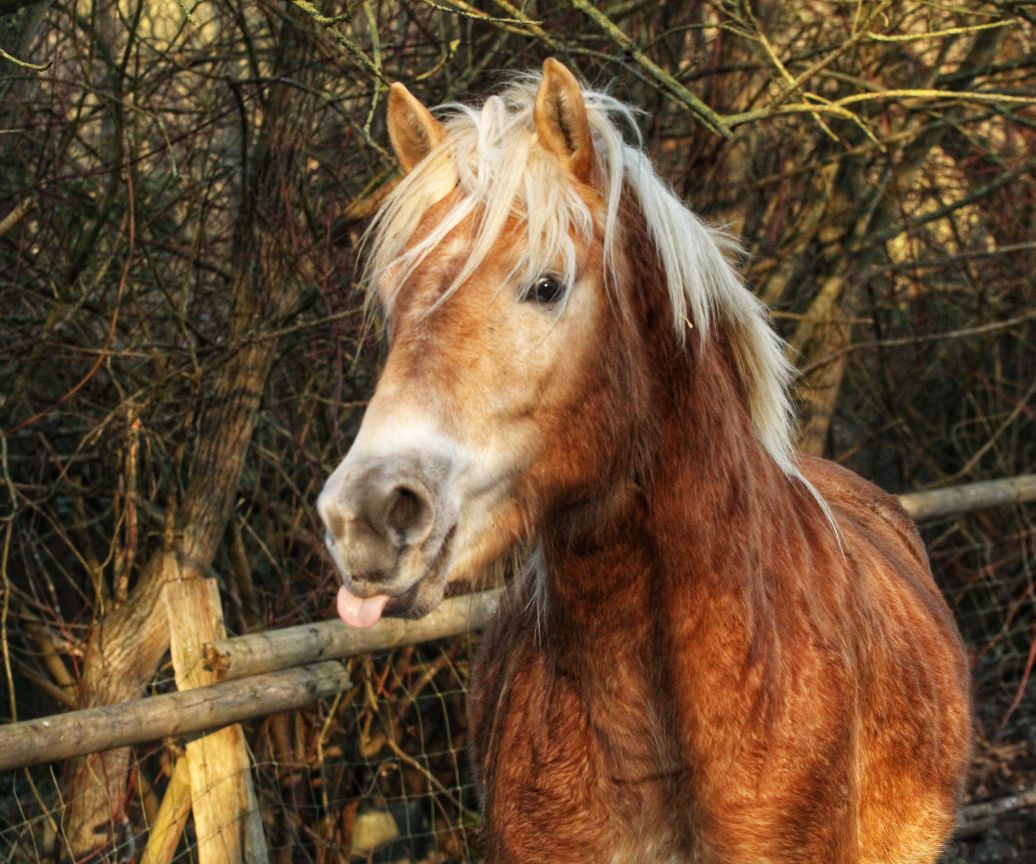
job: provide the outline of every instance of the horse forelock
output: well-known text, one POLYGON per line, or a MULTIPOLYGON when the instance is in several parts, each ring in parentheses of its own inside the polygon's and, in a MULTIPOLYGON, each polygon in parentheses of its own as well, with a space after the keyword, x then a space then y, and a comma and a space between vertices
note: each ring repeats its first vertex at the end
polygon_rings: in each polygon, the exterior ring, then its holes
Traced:
POLYGON ((540 75, 522 75, 479 107, 454 103, 441 107, 445 139, 391 191, 364 238, 368 255, 363 281, 372 299, 379 284, 390 307, 395 293, 452 231, 466 225, 468 256, 437 302, 442 302, 468 280, 498 248, 504 228, 517 219, 524 227, 526 242, 511 270, 514 279, 529 281, 550 270, 571 284, 578 273, 577 241, 589 241, 596 231, 603 237, 606 286, 614 293, 637 289, 619 280, 624 235, 622 197, 631 192, 661 267, 676 338, 683 346, 692 327, 706 340, 721 327, 729 338, 753 427, 759 442, 785 473, 800 478, 793 457, 793 424, 788 389, 791 372, 781 341, 766 321, 765 308, 746 287, 727 258, 740 250, 733 238, 706 225, 685 206, 655 172, 645 152, 624 138, 624 126, 636 136, 635 110, 605 92, 583 90, 595 151, 593 190, 580 186, 556 157, 537 144, 533 113, 540 75), (436 213, 437 223, 425 225, 430 210, 449 196, 452 204, 436 213))

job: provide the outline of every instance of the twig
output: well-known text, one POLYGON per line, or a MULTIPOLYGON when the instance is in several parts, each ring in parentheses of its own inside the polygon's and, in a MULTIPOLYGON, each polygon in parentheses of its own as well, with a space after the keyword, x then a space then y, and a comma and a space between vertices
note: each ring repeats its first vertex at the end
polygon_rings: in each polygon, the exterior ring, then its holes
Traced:
POLYGON ((804 378, 818 369, 828 365, 846 355, 859 351, 893 347, 905 347, 952 339, 969 337, 1011 328, 1036 319, 1036 312, 1030 312, 1008 320, 932 334, 853 343, 835 351, 799 370, 799 375, 804 378))
POLYGON ((997 736, 1003 731, 1011 717, 1020 705, 1030 680, 1036 658, 1036 625, 1034 625, 1029 651, 1025 667, 1011 703, 997 726, 997 736))
POLYGON ((6 234, 26 215, 30 212, 34 204, 34 200, 31 196, 27 196, 20 202, 4 217, 0 221, 0 238, 6 234))
POLYGON ((850 251, 856 254, 897 237, 905 232, 942 219, 958 210, 984 198, 1020 177, 1027 176, 1036 165, 1036 159, 1029 159, 1011 170, 1005 172, 986 184, 958 199, 918 216, 905 219, 885 229, 872 233, 862 242, 850 251))
POLYGON ((4 59, 19 67, 29 69, 38 72, 46 71, 52 64, 48 62, 44 64, 33 64, 19 59, 0 48, 0 58, 4 59))
POLYGON ((499 26, 522 24, 523 28, 501 26, 506 30, 524 35, 530 35, 524 27, 528 20, 521 17, 502 18, 491 15, 476 8, 461 0, 448 0, 448 3, 439 3, 434 0, 419 0, 422 4, 434 9, 464 18, 468 18, 499 26))
MULTIPOLYGON (((742 0, 741 7, 755 29, 754 39, 762 46, 764 52, 786 82, 785 90, 778 96, 778 103, 782 102, 793 92, 799 91, 801 81, 796 79, 789 71, 778 55, 772 43, 758 22, 752 10, 750 3, 742 0)), ((814 114, 813 119, 821 130, 833 141, 838 141, 837 137, 822 117, 814 114)), ((803 98, 808 98, 809 94, 803 94, 803 98)))
POLYGON ((1011 244, 1004 244, 991 249, 980 249, 966 250, 937 259, 906 261, 887 264, 876 264, 867 269, 871 272, 897 272, 920 269, 937 269, 953 266, 961 261, 994 257, 1016 253, 1036 250, 1036 242, 1023 242, 1011 244))
POLYGON ((602 12, 587 0, 571 0, 572 6, 581 11, 595 23, 642 68, 678 101, 688 108, 702 120, 708 128, 726 138, 731 136, 728 119, 720 116, 683 85, 649 59, 637 46, 633 39, 617 26, 602 12))
POLYGON ((327 16, 320 13, 312 3, 307 0, 288 0, 295 6, 311 18, 326 31, 372 75, 381 83, 387 86, 390 83, 379 67, 355 41, 339 29, 341 18, 337 16, 327 16))
POLYGON ((896 34, 890 35, 867 32, 865 36, 870 41, 890 43, 902 43, 911 42, 955 36, 977 31, 1014 26, 1018 23, 1012 20, 1007 20, 967 26, 950 28, 917 34, 896 34))
POLYGON ((130 269, 135 253, 136 224, 135 215, 135 200, 132 171, 127 166, 127 218, 128 248, 116 294, 113 311, 103 346, 96 360, 81 379, 53 403, 5 431, 2 435, 10 435, 36 423, 73 397, 90 381, 102 366, 114 341, 122 303, 126 290, 130 269))
POLYGON ((563 50, 562 46, 541 26, 540 22, 532 20, 520 9, 507 0, 494 0, 497 6, 503 9, 530 32, 550 47, 555 52, 563 50))

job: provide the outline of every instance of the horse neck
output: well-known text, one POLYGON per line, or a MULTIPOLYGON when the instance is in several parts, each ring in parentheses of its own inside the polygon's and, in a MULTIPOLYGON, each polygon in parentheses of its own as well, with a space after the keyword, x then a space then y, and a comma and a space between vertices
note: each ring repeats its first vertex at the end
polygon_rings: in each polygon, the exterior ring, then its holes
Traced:
MULTIPOLYGON (((735 616, 747 650, 754 650, 757 623, 765 619, 773 588, 772 551, 786 541, 787 522, 795 496, 801 493, 765 451, 754 433, 730 355, 715 338, 684 355, 676 373, 654 377, 637 431, 642 463, 633 470, 637 478, 597 507, 594 530, 547 547, 547 608, 560 635, 559 648, 585 654, 620 656, 634 663, 638 657, 650 665, 666 623, 665 609, 677 608, 703 628, 735 616), (713 613, 718 604, 725 606, 722 617, 713 613)), ((650 359, 656 368, 674 370, 672 349, 661 347, 669 355, 650 359)))

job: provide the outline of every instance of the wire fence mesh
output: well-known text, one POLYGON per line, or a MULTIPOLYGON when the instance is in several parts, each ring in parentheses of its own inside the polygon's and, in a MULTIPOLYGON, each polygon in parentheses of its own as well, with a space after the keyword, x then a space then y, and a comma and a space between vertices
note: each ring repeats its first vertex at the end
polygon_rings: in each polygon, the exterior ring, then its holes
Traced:
MULTIPOLYGON (((271 861, 408 861, 441 862, 477 860, 478 799, 465 754, 465 713, 469 660, 478 636, 470 635, 350 660, 353 686, 306 711, 276 714, 245 725, 253 764, 252 773, 271 861)), ((4 774, 0 786, 0 861, 16 862, 49 861, 60 848, 62 818, 70 803, 64 792, 61 766, 51 764, 4 774)), ((182 742, 172 740, 137 749, 123 804, 121 824, 109 826, 114 841, 100 852, 81 861, 129 862, 141 860, 177 759, 182 755, 182 742)), ((197 839, 188 822, 172 861, 196 861, 197 839)), ((155 691, 170 689, 172 677, 167 672, 156 682, 155 691)))
POLYGON ((1033 661, 1036 656, 1036 598, 1034 561, 1036 534, 1027 511, 1019 509, 1015 529, 993 539, 976 529, 984 518, 980 515, 928 527, 929 551, 934 570, 943 575, 943 586, 970 649, 976 712, 976 792, 994 792, 997 785, 995 774, 1008 784, 1013 773, 1032 782, 1036 763, 1036 688, 1032 684, 1033 661))
MULTIPOLYGON (((1030 507, 942 520, 924 527, 932 567, 954 612, 968 648, 971 661, 975 712, 974 755, 966 796, 969 801, 997 798, 1036 787, 1036 688, 1031 681, 1036 650, 1036 592, 1034 588, 1036 537, 1032 518, 1036 508, 1030 507)), ((1036 808, 1011 813, 984 832, 956 840, 946 855, 946 862, 1022 862, 1036 859, 1036 808)))

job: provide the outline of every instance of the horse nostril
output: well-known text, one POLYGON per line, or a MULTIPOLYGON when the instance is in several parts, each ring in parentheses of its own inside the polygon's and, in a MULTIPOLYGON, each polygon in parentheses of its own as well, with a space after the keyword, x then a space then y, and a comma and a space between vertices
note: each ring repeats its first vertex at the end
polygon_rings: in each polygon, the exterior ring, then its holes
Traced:
POLYGON ((433 510, 431 502, 426 493, 407 486, 398 486, 389 493, 385 516, 385 526, 405 544, 420 543, 428 536, 433 520, 433 510))

